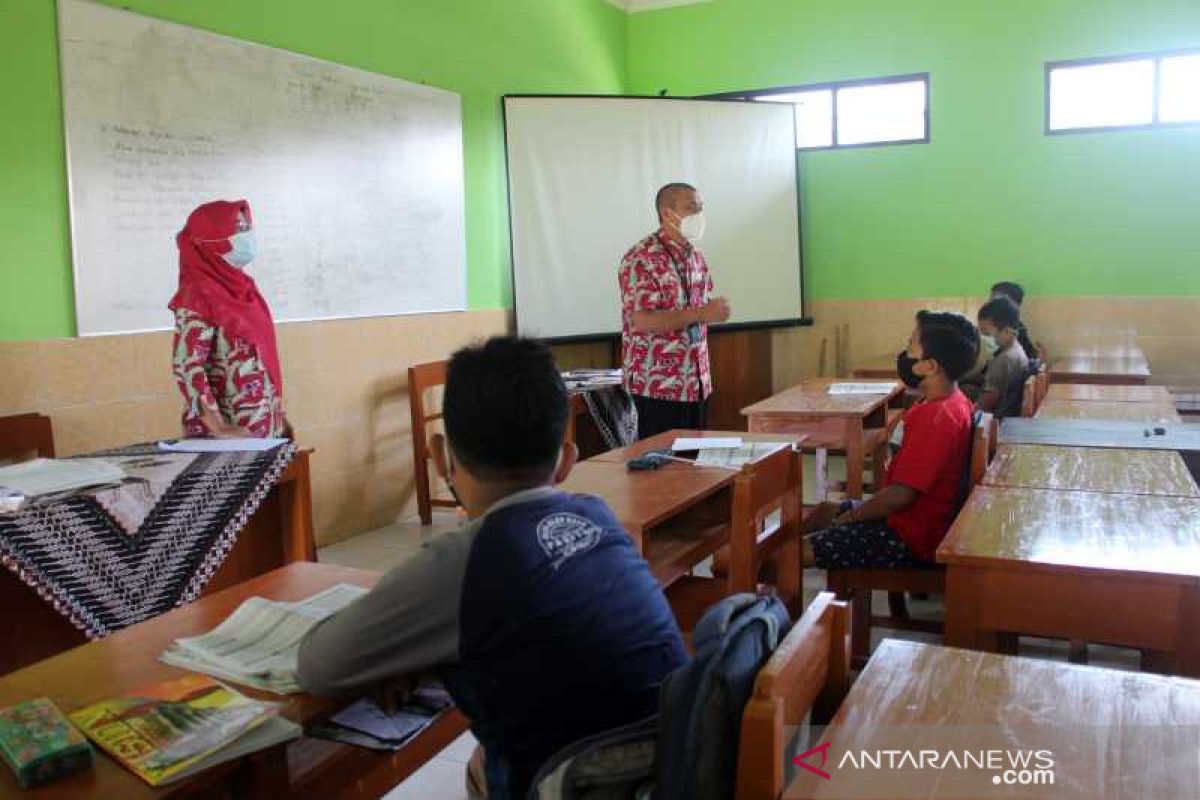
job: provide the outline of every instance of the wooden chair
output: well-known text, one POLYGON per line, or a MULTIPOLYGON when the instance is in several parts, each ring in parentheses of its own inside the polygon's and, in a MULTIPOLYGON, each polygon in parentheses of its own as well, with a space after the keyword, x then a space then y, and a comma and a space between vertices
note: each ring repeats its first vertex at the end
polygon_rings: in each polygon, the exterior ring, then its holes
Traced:
MULTIPOLYGON (((931 565, 925 568, 884 570, 830 570, 827 574, 827 586, 840 599, 850 601, 852 614, 852 664, 856 670, 864 666, 870 655, 870 631, 872 625, 931 633, 944 633, 942 622, 910 619, 903 601, 903 594, 945 594, 945 568, 939 565, 931 565), (889 616, 872 616, 871 603, 873 590, 889 591, 889 616)), ((969 487, 973 489, 982 479, 993 452, 992 442, 996 429, 995 419, 989 414, 982 414, 974 428, 969 463, 969 487)))
POLYGON ((743 466, 734 484, 731 514, 730 544, 714 555, 713 578, 691 575, 679 579, 667 587, 666 593, 682 629, 688 632, 706 609, 731 593, 756 591, 760 569, 769 560, 776 564, 774 586, 780 598, 795 615, 803 602, 800 540, 802 481, 802 456, 796 449, 785 446, 751 464, 743 466), (778 521, 769 521, 777 511, 780 515, 778 521))
POLYGON ((1030 375, 1025 381, 1023 385, 1021 411, 1021 417, 1026 418, 1031 418, 1035 415, 1038 406, 1037 395, 1038 390, 1037 383, 1038 379, 1036 375, 1030 375))
POLYGON ((443 418, 440 410, 431 412, 426 404, 426 393, 445 384, 448 362, 444 360, 411 366, 408 370, 414 469, 419 515, 423 525, 432 524, 432 511, 434 507, 457 508, 457 503, 452 499, 433 496, 430 465, 432 458, 429 441, 429 425, 443 418))
POLYGON ((739 744, 735 800, 778 800, 783 795, 789 744, 785 732, 788 727, 801 725, 811 712, 814 723, 830 721, 849 690, 848 607, 826 591, 817 596, 757 675, 751 698, 743 713, 739 744))
POLYGON ((28 413, 12 416, 0 417, 0 460, 23 459, 32 455, 43 458, 55 458, 52 424, 49 417, 36 413, 28 413))

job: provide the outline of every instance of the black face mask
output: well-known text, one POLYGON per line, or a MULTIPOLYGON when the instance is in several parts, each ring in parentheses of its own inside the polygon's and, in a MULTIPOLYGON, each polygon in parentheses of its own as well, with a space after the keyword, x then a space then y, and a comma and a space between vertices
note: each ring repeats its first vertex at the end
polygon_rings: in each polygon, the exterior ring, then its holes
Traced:
POLYGON ((910 357, 906 351, 901 351, 896 358, 897 374, 906 386, 912 389, 918 389, 923 378, 914 372, 914 366, 921 360, 910 357))

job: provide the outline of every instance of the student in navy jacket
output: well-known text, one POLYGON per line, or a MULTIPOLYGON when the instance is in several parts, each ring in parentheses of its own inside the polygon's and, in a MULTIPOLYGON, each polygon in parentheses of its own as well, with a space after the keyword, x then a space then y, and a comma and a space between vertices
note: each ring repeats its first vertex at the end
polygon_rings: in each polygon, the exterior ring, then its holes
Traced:
POLYGON ((434 539, 409 561, 388 572, 370 593, 312 630, 301 644, 299 682, 312 693, 346 695, 367 692, 414 672, 437 668, 485 752, 487 796, 496 800, 524 797, 537 768, 559 749, 581 738, 655 714, 661 680, 686 660, 681 633, 662 592, 630 538, 602 500, 560 492, 552 487, 566 478, 578 455, 575 446, 564 443, 569 399, 553 357, 544 345, 504 336, 457 352, 449 365, 444 402, 446 478, 471 520, 465 527, 434 539))

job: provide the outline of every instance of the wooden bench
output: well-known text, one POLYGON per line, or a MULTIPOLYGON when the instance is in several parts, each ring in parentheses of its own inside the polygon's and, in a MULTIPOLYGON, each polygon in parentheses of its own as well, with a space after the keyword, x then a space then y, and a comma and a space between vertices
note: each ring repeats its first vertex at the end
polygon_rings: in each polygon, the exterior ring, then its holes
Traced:
MULTIPOLYGON (((866 570, 862 569, 831 570, 827 571, 827 586, 840 599, 850 601, 852 612, 852 666, 859 670, 869 659, 871 643, 871 625, 940 634, 945 630, 942 622, 911 619, 903 599, 904 593, 923 594, 945 594, 945 567, 933 564, 927 568, 866 570), (873 616, 871 602, 873 590, 889 591, 889 616, 873 616)), ((969 464, 969 484, 973 489, 982 479, 992 455, 997 423, 991 415, 983 414, 974 429, 969 464)))
POLYGON ((829 592, 820 593, 780 644, 756 678, 752 695, 743 713, 739 744, 735 800, 779 800, 783 795, 789 744, 787 731, 802 724, 811 712, 813 723, 824 723, 832 718, 849 691, 848 641, 849 609, 829 592))

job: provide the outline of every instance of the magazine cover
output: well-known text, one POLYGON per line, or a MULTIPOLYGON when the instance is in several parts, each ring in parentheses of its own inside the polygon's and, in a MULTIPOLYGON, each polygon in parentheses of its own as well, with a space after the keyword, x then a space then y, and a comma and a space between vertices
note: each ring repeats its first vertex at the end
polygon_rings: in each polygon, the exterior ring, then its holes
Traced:
POLYGON ((107 700, 70 714, 71 719, 92 741, 150 784, 159 785, 182 776, 206 757, 264 722, 276 713, 278 707, 248 698, 206 676, 191 675, 140 690, 132 696, 107 700))

